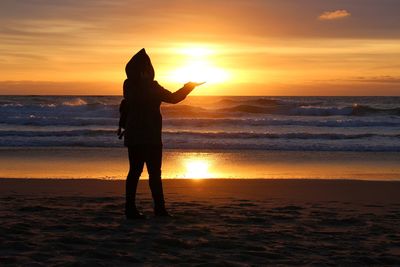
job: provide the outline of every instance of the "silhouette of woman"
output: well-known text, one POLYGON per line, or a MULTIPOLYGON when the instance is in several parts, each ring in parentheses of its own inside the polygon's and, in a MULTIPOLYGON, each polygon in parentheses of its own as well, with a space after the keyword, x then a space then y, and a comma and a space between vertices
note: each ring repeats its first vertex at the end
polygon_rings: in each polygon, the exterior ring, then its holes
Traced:
POLYGON ((197 86, 202 83, 187 82, 181 89, 173 93, 160 86, 157 81, 154 81, 154 70, 151 61, 144 48, 135 54, 127 64, 125 69, 127 77, 123 85, 123 92, 124 98, 121 102, 120 109, 120 119, 118 133, 120 137, 124 136, 124 145, 128 147, 129 162, 130 166, 126 181, 126 195, 125 214, 127 219, 133 219, 144 218, 143 214, 139 212, 136 206, 135 201, 137 185, 145 163, 149 174, 149 185, 151 190, 154 203, 154 214, 157 216, 172 216, 166 211, 161 176, 162 154, 162 140, 161 136, 162 126, 162 117, 160 111, 160 106, 162 102, 172 103, 174 104, 184 100, 189 93, 197 86))

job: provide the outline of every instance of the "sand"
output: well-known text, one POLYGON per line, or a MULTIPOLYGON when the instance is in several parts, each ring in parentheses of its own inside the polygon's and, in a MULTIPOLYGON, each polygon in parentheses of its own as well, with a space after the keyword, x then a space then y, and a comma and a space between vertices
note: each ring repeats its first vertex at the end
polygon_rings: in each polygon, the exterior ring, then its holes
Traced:
POLYGON ((147 216, 147 220, 127 221, 123 217, 124 181, 93 180, 16 179, 0 179, 0 266, 42 266, 63 265, 104 266, 123 266, 137 264, 146 264, 160 266, 170 265, 211 266, 310 265, 343 265, 354 266, 377 265, 400 265, 400 182, 389 182, 341 180, 164 180, 168 208, 176 217, 169 219, 157 218, 152 215, 152 206, 147 181, 140 181, 138 197, 138 205, 147 216))

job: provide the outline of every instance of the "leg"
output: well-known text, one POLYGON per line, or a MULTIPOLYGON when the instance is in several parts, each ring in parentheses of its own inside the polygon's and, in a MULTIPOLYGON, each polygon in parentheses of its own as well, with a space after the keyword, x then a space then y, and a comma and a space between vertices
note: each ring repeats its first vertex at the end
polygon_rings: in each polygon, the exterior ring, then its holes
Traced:
POLYGON ((144 166, 144 161, 143 150, 137 147, 128 147, 129 163, 130 166, 126 181, 126 198, 125 213, 131 213, 136 211, 136 206, 135 201, 137 186, 138 182, 144 166))
POLYGON ((148 170, 149 176, 149 183, 153 198, 154 202, 154 208, 156 215, 160 215, 162 213, 166 213, 164 197, 161 176, 162 154, 162 146, 156 147, 149 147, 146 152, 146 165, 148 170))

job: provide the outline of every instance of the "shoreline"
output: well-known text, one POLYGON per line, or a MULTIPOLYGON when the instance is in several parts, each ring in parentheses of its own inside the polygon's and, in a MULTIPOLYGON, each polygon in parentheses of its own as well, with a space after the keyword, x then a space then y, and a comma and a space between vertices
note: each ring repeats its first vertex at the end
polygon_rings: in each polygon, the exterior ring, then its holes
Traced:
MULTIPOLYGON (((305 177, 303 178, 162 178, 162 181, 169 181, 173 182, 178 181, 189 181, 193 182, 210 181, 275 181, 298 181, 311 182, 315 181, 344 182, 366 182, 389 183, 400 183, 399 179, 388 180, 382 179, 368 179, 346 178, 309 178, 305 177)), ((86 178, 72 178, 58 177, 38 178, 4 177, 0 177, 0 181, 6 181, 11 180, 18 181, 48 181, 46 180, 55 181, 69 181, 73 182, 84 181, 100 181, 121 182, 125 182, 126 178, 110 178, 106 177, 86 178)), ((139 181, 148 182, 148 177, 140 177, 139 181)))
MULTIPOLYGON (((193 200, 197 199, 232 198, 232 197, 253 200, 285 199, 292 201, 338 201, 396 203, 400 203, 400 181, 374 181, 352 180, 304 179, 163 179, 164 190, 167 199, 183 198, 193 200)), ((8 196, 28 195, 33 196, 100 196, 123 197, 125 192, 125 180, 77 179, 28 179, 0 178, 0 193, 3 197, 8 196)), ((151 195, 147 180, 139 180, 138 193, 150 199, 151 195)))

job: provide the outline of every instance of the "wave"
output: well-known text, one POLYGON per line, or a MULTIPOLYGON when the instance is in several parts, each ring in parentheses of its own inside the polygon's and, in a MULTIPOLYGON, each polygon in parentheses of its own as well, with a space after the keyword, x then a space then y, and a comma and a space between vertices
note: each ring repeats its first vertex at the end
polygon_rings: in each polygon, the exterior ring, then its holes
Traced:
MULTIPOLYGON (((400 142, 381 143, 377 142, 350 142, 342 143, 341 141, 321 142, 316 143, 310 140, 304 140, 301 142, 288 142, 277 139, 271 140, 267 142, 238 142, 234 139, 224 140, 209 139, 195 140, 176 140, 173 138, 164 138, 164 149, 201 150, 262 150, 266 151, 270 150, 287 151, 349 151, 366 152, 370 151, 379 152, 400 152, 400 142)), ((93 137, 85 137, 87 138, 75 137, 65 138, 54 137, 50 139, 41 137, 26 139, 27 138, 9 137, 4 137, 0 139, 0 147, 90 147, 98 148, 105 147, 123 148, 123 142, 114 137, 100 139, 93 137)))
MULTIPOLYGON (((175 136, 177 138, 184 140, 190 138, 215 139, 303 139, 316 140, 320 139, 329 140, 357 139, 372 138, 400 138, 400 134, 379 134, 373 133, 351 134, 327 133, 308 133, 304 132, 284 133, 264 133, 242 132, 210 132, 188 131, 163 131, 163 135, 167 137, 175 136)), ((112 136, 116 136, 116 130, 103 130, 98 129, 94 130, 90 129, 81 129, 83 130, 51 131, 14 131, 12 130, 0 131, 0 137, 10 137, 14 136, 23 137, 72 137, 77 136, 81 137, 112 136)))
POLYGON ((347 134, 325 133, 307 133, 303 132, 293 133, 260 133, 238 132, 206 132, 184 131, 167 131, 162 133, 166 135, 175 135, 183 137, 197 137, 202 138, 225 139, 316 139, 332 140, 355 139, 372 138, 376 137, 381 138, 400 138, 400 134, 374 134, 370 133, 360 134, 347 134))
POLYGON ((389 115, 400 116, 400 107, 398 108, 385 109, 366 106, 357 105, 344 107, 335 107, 313 106, 305 106, 291 107, 275 105, 267 107, 260 106, 256 105, 238 105, 230 108, 218 109, 221 111, 229 113, 234 112, 242 113, 259 114, 273 114, 277 115, 298 116, 364 116, 385 115, 389 115))
POLYGON ((231 108, 218 109, 220 110, 218 111, 229 112, 238 112, 247 113, 271 114, 275 112, 276 111, 276 107, 263 107, 252 105, 238 105, 231 108))
POLYGON ((400 116, 400 107, 387 109, 376 108, 368 106, 359 105, 355 105, 353 106, 352 115, 393 115, 400 116))
MULTIPOLYGON (((62 105, 67 106, 80 106, 89 104, 84 100, 80 98, 75 98, 75 99, 68 101, 66 101, 62 102, 62 105)), ((55 104, 51 104, 54 106, 55 106, 55 104)))
POLYGON ((164 125, 169 126, 176 126, 195 127, 202 128, 200 127, 218 126, 222 127, 227 126, 250 127, 257 126, 298 126, 321 127, 387 127, 400 127, 400 120, 391 119, 387 120, 366 120, 362 118, 337 119, 313 120, 290 119, 279 117, 280 118, 274 117, 270 118, 255 119, 243 118, 195 118, 197 119, 190 118, 168 119, 164 119, 164 125))
POLYGON ((121 100, 121 97, 111 96, 89 96, 85 97, 65 96, 16 96, 12 97, 3 97, 6 99, 0 99, 0 108, 15 107, 29 108, 40 107, 44 108, 49 107, 53 108, 56 107, 61 107, 63 106, 68 107, 91 106, 96 105, 100 107, 103 106, 118 106, 121 100))
POLYGON ((240 100, 227 98, 219 100, 215 104, 219 106, 223 106, 242 105, 251 104, 263 106, 280 105, 287 103, 289 103, 287 101, 277 100, 278 99, 265 98, 260 98, 245 100, 240 100))
POLYGON ((93 130, 85 129, 84 130, 80 130, 58 131, 5 131, 0 131, 0 136, 5 137, 9 136, 28 137, 62 137, 79 136, 83 137, 90 136, 109 135, 114 134, 116 137, 116 131, 110 130, 93 130))
POLYGON ((248 150, 277 151, 342 151, 365 152, 400 152, 400 144, 370 144, 360 143, 341 145, 343 144, 337 144, 323 143, 313 144, 308 142, 302 143, 286 143, 279 142, 271 143, 273 142, 265 143, 248 143, 226 142, 211 142, 207 140, 202 142, 190 143, 164 142, 164 148, 171 149, 210 150, 248 150))
MULTIPOLYGON (((234 116, 240 117, 247 116, 281 115, 288 116, 318 116, 322 117, 331 116, 350 116, 354 117, 377 116, 400 116, 400 107, 391 105, 382 107, 365 104, 353 104, 331 101, 322 101, 298 99, 279 99, 258 97, 250 98, 248 97, 243 99, 232 99, 230 98, 222 99, 216 104, 204 106, 200 102, 189 105, 185 104, 173 105, 162 105, 162 112, 168 116, 177 117, 195 117, 193 118, 206 117, 210 118, 215 117, 220 118, 234 116)), ((4 117, 16 115, 42 115, 60 117, 67 114, 74 114, 75 117, 80 116, 118 116, 118 108, 121 97, 61 97, 23 98, 19 99, 14 97, 16 99, 6 99, 0 101, 0 111, 4 117)))
POLYGON ((394 108, 388 109, 369 107, 371 106, 356 105, 345 107, 316 107, 310 106, 304 107, 304 106, 291 110, 289 115, 314 116, 364 116, 385 115, 393 115, 400 116, 400 108, 394 108))
POLYGON ((304 106, 300 106, 302 107, 294 108, 288 111, 287 115, 304 116, 348 116, 353 115, 353 108, 351 107, 324 107, 304 106))
MULTIPOLYGON (((163 122, 164 126, 169 127, 201 128, 216 127, 258 127, 281 126, 286 126, 325 127, 330 127, 334 128, 343 127, 349 128, 370 127, 400 127, 400 119, 391 118, 383 119, 375 119, 359 117, 353 117, 337 119, 305 119, 286 117, 250 118, 206 118, 202 117, 198 118, 189 117, 183 118, 171 118, 167 115, 163 122)), ((56 117, 38 116, 30 115, 14 117, 0 117, 0 125, 13 126, 83 126, 112 126, 116 127, 118 123, 118 119, 117 114, 113 114, 108 117, 56 117)), ((105 116, 108 114, 97 114, 105 116)))
POLYGON ((110 118, 105 117, 79 118, 75 118, 51 117, 35 116, 31 115, 27 117, 0 118, 0 124, 10 126, 44 126, 42 127, 49 126, 113 126, 117 127, 118 123, 118 117, 114 116, 110 118))
MULTIPOLYGON (((340 104, 340 101, 334 102, 326 100, 330 98, 325 98, 324 101, 310 98, 306 101, 303 97, 298 99, 294 98, 288 99, 289 98, 280 99, 260 97, 260 98, 242 100, 224 99, 220 100, 219 104, 229 106, 218 109, 218 111, 243 113, 258 114, 272 114, 293 116, 362 116, 385 115, 389 115, 400 116, 400 107, 383 108, 371 106, 366 104, 356 104, 346 105, 340 104)), ((355 100, 361 98, 354 98, 355 100)))

